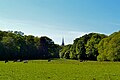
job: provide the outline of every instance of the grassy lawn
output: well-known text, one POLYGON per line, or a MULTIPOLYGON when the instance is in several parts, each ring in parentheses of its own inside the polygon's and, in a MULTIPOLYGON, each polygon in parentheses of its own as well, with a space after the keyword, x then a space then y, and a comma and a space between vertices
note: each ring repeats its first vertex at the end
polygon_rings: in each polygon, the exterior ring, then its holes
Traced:
POLYGON ((35 60, 33 61, 29 61, 28 63, 18 62, 15 63, 11 62, 5 63, 1 61, 0 64, 0 80, 120 80, 120 63, 118 62, 81 62, 73 60, 54 60, 50 62, 49 62, 46 60, 35 60))

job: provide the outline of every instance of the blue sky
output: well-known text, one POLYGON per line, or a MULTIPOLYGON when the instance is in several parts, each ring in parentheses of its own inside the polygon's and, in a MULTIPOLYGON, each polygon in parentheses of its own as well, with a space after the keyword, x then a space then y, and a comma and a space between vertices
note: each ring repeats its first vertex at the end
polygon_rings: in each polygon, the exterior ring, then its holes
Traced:
POLYGON ((65 38, 65 42, 66 44, 73 43, 74 39, 83 35, 87 33, 94 32, 109 34, 113 33, 112 32, 120 30, 120 0, 0 0, 0 30, 11 30, 15 31, 15 30, 24 32, 24 33, 28 35, 31 34, 37 36, 47 36, 51 38, 56 43, 61 44, 61 40, 63 36, 65 38))

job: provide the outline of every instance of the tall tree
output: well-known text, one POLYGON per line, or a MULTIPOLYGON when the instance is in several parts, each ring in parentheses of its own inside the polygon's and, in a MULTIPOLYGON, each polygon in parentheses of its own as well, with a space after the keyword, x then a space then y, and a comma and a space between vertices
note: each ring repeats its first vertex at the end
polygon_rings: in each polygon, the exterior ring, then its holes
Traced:
POLYGON ((76 46, 76 53, 79 55, 77 57, 79 58, 77 59, 84 60, 86 59, 86 51, 85 46, 83 41, 79 40, 76 46))

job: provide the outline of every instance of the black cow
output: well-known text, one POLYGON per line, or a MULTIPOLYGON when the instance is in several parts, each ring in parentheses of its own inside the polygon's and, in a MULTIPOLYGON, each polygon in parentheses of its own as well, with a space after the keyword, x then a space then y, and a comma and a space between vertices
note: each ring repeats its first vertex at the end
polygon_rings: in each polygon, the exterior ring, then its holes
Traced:
POLYGON ((52 61, 50 60, 52 59, 48 59, 48 62, 52 61))
POLYGON ((80 60, 80 62, 83 62, 83 60, 80 60))
POLYGON ((9 60, 5 60, 5 63, 9 62, 7 61, 9 60))

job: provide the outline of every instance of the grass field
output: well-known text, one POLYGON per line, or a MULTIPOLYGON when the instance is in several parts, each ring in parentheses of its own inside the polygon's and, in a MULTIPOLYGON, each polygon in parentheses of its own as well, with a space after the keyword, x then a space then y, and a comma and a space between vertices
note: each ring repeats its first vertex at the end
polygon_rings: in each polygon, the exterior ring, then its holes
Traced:
POLYGON ((0 80, 120 80, 120 63, 118 62, 82 62, 71 60, 54 60, 50 62, 47 62, 47 60, 37 60, 35 61, 29 61, 28 63, 18 62, 15 63, 11 62, 5 63, 1 61, 0 64, 0 80))

